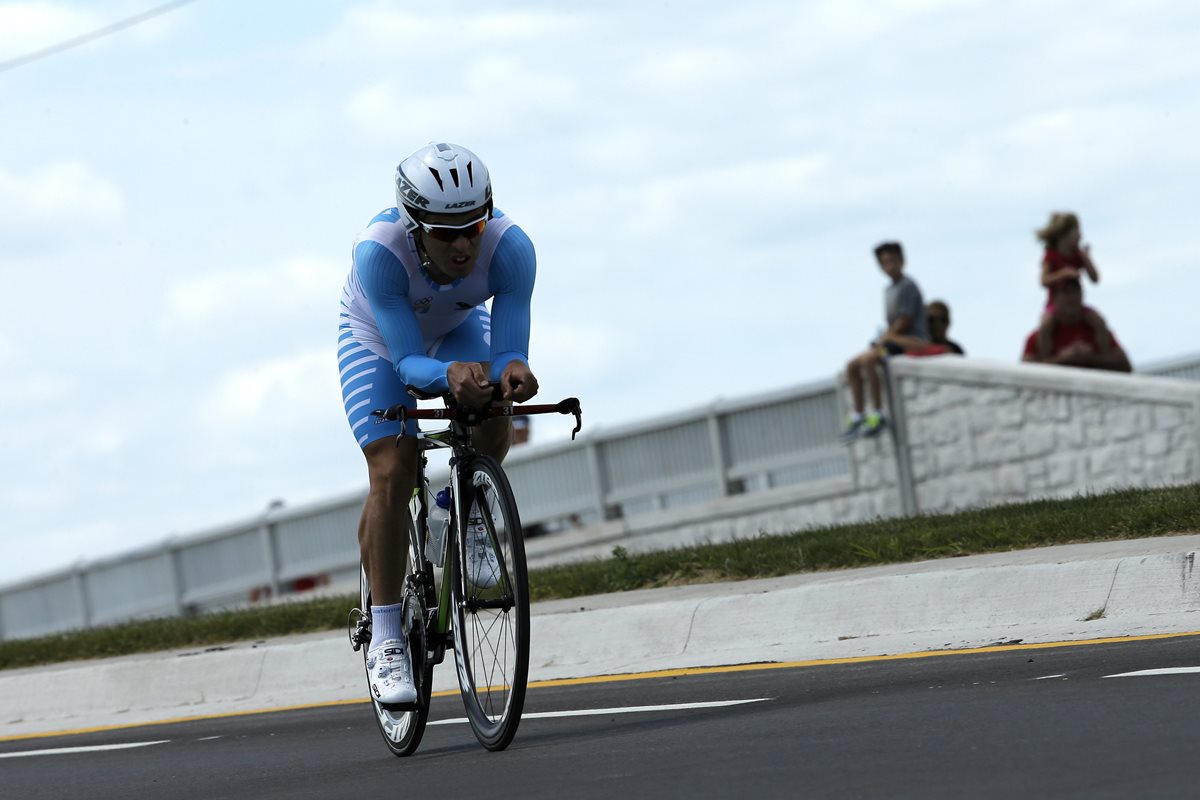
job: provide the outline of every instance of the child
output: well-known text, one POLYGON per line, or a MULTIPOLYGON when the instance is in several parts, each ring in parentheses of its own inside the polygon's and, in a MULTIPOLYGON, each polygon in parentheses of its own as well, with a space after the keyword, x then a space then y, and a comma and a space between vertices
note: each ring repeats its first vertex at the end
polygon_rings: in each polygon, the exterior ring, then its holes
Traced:
POLYGON ((852 398, 853 410, 842 436, 843 440, 849 442, 861 435, 869 437, 877 435, 885 424, 882 397, 882 389, 878 366, 888 356, 902 353, 909 349, 906 344, 928 346, 929 336, 925 310, 920 290, 915 282, 904 273, 904 254, 899 242, 883 242, 875 248, 875 256, 881 270, 891 281, 885 292, 885 315, 888 326, 887 330, 871 344, 869 349, 853 357, 847 364, 846 375, 852 398), (873 410, 869 414, 865 413, 865 399, 864 382, 869 390, 873 410))
MULTIPOLYGON (((1078 216, 1069 212, 1054 212, 1045 227, 1036 232, 1036 236, 1046 246, 1041 266, 1041 283, 1048 291, 1047 303, 1043 313, 1038 342, 1038 357, 1048 358, 1053 348, 1055 326, 1059 324, 1054 303, 1055 292, 1066 282, 1078 283, 1082 289, 1081 274, 1086 274, 1093 283, 1099 283, 1099 274, 1090 256, 1090 245, 1081 245, 1081 230, 1078 216)), ((1083 320, 1094 331, 1096 341, 1100 343, 1101 352, 1108 355, 1110 339, 1105 321, 1093 308, 1084 305, 1083 320)))

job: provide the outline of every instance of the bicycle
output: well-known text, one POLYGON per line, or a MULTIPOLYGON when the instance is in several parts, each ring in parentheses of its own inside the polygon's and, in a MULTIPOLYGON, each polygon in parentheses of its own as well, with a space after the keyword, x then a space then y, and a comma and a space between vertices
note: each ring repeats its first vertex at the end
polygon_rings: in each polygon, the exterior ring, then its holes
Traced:
MULTIPOLYGON (((490 418, 505 416, 557 413, 576 417, 572 440, 583 427, 579 400, 571 397, 554 404, 514 406, 492 404, 482 409, 461 408, 450 394, 444 394, 445 409, 408 409, 402 404, 371 412, 381 421, 448 420, 449 428, 429 433, 418 432, 418 467, 416 488, 406 516, 409 541, 408 570, 403 591, 403 630, 412 659, 418 701, 410 707, 388 706, 371 697, 376 722, 391 753, 408 757, 418 748, 429 716, 433 667, 443 662, 447 646, 453 644, 459 687, 469 723, 478 741, 489 751, 505 750, 515 736, 522 714, 528 674, 529 634, 528 580, 522 530, 515 498, 503 469, 495 459, 474 450, 469 429, 490 418), (427 548, 430 488, 426 472, 427 450, 450 449, 450 499, 449 526, 439 553, 427 548), (466 536, 483 526, 499 566, 492 583, 469 574, 466 559, 466 536)), ((360 607, 350 612, 350 639, 355 652, 362 648, 365 662, 371 635, 371 591, 365 571, 360 568, 360 607)), ((421 400, 437 398, 409 387, 409 393, 421 400)), ((499 399, 499 387, 494 387, 494 402, 499 399)))

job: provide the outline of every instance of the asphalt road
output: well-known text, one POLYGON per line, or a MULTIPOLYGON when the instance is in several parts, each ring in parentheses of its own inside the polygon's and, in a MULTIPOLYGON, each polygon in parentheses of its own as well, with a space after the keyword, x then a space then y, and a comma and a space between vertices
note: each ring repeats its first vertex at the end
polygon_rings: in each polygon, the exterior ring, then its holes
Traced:
MULTIPOLYGON (((431 724, 417 756, 400 760, 387 753, 365 703, 0 743, 0 796, 7 798, 285 798, 482 797, 546 798, 973 797, 1195 797, 1200 791, 1200 672, 1115 678, 1106 676, 1137 670, 1200 667, 1200 635, 1179 638, 830 665, 721 672, 530 689, 527 714, 665 705, 657 710, 525 718, 514 744, 503 754, 480 749, 465 723, 431 724), (110 745, 140 746, 86 751, 72 749, 110 745), (726 701, 758 701, 717 706, 685 707, 726 701)), ((460 718, 463 711, 458 697, 436 698, 432 720, 460 718)))

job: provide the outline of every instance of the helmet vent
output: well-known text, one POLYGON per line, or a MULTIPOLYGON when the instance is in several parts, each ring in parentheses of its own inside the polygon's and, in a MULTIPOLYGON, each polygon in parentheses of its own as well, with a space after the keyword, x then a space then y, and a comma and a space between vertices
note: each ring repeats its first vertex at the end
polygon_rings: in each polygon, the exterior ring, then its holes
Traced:
POLYGON ((460 186, 458 171, 456 168, 450 168, 449 172, 454 183, 456 187, 460 186))
MULTIPOLYGON (((440 190, 444 191, 443 181, 440 175, 438 170, 432 167, 427 167, 437 182, 440 190)), ((457 184, 457 178, 456 181, 457 184)))
POLYGON ((468 180, 471 186, 474 186, 473 169, 472 161, 468 161, 466 166, 468 178, 468 180))

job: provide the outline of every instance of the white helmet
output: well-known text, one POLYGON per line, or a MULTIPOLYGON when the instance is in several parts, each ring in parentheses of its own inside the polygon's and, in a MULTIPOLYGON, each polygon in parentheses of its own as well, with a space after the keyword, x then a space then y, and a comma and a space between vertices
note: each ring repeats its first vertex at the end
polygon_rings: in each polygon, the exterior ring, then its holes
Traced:
POLYGON ((417 228, 417 220, 425 213, 462 213, 484 207, 490 214, 492 193, 489 173, 485 165, 475 154, 461 146, 444 143, 432 143, 420 149, 400 163, 396 170, 397 210, 407 231, 412 232, 417 228))

